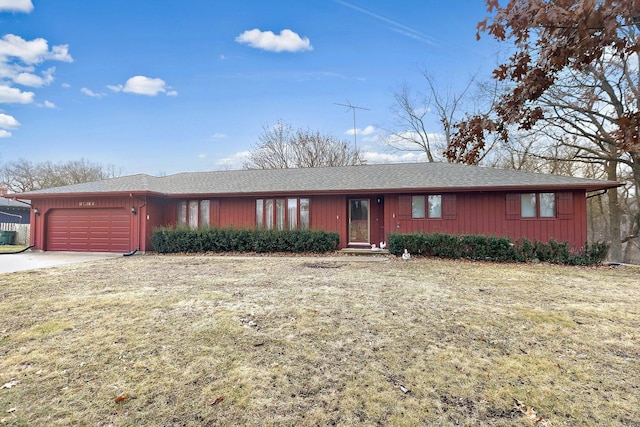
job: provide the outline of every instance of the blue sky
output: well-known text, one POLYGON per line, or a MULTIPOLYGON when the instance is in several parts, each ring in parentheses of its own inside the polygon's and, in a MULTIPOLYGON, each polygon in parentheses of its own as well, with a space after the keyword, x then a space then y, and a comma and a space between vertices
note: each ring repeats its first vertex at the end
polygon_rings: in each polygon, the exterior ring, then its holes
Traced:
POLYGON ((420 160, 413 154, 393 152, 381 142, 393 125, 393 95, 404 82, 419 91, 426 89, 421 70, 429 72, 440 87, 455 90, 465 85, 472 74, 487 79, 498 60, 498 46, 487 36, 476 42, 475 26, 487 15, 483 0, 367 0, 260 1, 256 0, 0 0, 0 163, 24 159, 36 162, 84 159, 116 166, 125 174, 146 173, 155 175, 181 172, 240 168, 245 153, 256 145, 264 126, 273 126, 279 121, 353 142, 353 111, 335 104, 350 104, 369 109, 356 111, 357 144, 370 162, 420 160))

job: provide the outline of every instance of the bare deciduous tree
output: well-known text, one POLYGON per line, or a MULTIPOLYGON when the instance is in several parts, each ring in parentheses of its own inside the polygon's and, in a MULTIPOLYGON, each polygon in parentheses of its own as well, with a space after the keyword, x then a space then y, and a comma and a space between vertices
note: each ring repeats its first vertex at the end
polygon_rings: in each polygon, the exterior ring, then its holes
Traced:
POLYGON ((0 167, 0 179, 7 187, 10 192, 17 193, 94 181, 120 176, 122 172, 113 166, 90 162, 85 159, 55 163, 49 161, 40 163, 31 162, 24 159, 6 163, 0 167))
POLYGON ((441 92, 433 78, 425 71, 422 71, 427 87, 427 93, 415 92, 405 83, 394 95, 394 103, 392 110, 397 121, 384 142, 396 151, 411 151, 425 153, 428 162, 441 161, 443 152, 448 145, 452 134, 452 127, 466 100, 468 93, 474 82, 474 78, 471 78, 460 92, 454 93, 450 90, 441 92), (440 125, 436 125, 430 121, 432 116, 440 125))
POLYGON ((302 129, 295 129, 289 124, 278 122, 276 126, 263 126, 263 131, 259 138, 259 143, 250 153, 248 159, 242 166, 246 169, 273 169, 357 165, 366 163, 361 158, 358 150, 351 147, 347 142, 337 139, 332 136, 302 129))

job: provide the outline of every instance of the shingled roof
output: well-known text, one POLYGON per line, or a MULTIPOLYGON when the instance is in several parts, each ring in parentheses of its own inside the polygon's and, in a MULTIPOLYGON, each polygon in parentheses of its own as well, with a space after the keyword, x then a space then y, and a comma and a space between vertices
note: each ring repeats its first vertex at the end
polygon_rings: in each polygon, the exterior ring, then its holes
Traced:
POLYGON ((19 198, 38 198, 50 195, 70 195, 133 193, 156 194, 170 196, 193 195, 252 195, 265 193, 300 194, 385 192, 436 191, 443 192, 511 190, 515 191, 536 190, 582 189, 590 191, 621 186, 619 182, 586 179, 557 175, 543 174, 448 163, 400 163, 396 164, 378 164, 355 166, 289 169, 216 171, 208 172, 188 172, 160 177, 140 174, 93 182, 46 189, 15 195, 19 198))

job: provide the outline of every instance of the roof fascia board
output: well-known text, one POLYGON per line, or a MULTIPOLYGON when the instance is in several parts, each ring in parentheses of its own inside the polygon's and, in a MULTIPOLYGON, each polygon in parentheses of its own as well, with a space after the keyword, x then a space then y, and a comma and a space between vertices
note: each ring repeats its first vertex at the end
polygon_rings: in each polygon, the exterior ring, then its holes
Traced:
POLYGON ((259 192, 199 193, 179 193, 165 194, 166 197, 172 199, 190 199, 213 197, 264 197, 269 196, 278 197, 308 195, 334 195, 338 196, 349 195, 390 194, 423 193, 427 192, 436 193, 474 193, 499 192, 503 193, 508 192, 542 192, 547 191, 551 192, 573 190, 596 191, 606 189, 619 187, 625 184, 621 183, 599 183, 601 184, 585 185, 580 184, 566 185, 544 185, 485 187, 435 187, 429 188, 425 187, 386 189, 318 190, 265 191, 259 192))
POLYGON ((88 192, 66 193, 24 193, 30 200, 39 199, 64 198, 93 197, 133 197, 146 196, 167 197, 166 193, 147 191, 110 191, 108 192, 88 192))

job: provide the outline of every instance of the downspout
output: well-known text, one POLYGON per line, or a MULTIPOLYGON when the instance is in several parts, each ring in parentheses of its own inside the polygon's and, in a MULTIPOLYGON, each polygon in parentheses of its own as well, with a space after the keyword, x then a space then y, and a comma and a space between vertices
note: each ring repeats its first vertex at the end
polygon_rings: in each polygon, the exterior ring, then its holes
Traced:
POLYGON ((17 254, 23 253, 24 252, 34 247, 36 245, 30 245, 18 251, 12 252, 0 252, 0 255, 17 254))
MULTIPOLYGON (((138 229, 137 233, 138 241, 138 247, 134 249, 129 252, 123 254, 123 256, 129 257, 137 253, 140 249, 140 243, 144 237, 144 229, 143 224, 145 220, 146 215, 146 211, 144 216, 141 211, 147 206, 147 199, 146 194, 144 198, 143 204, 136 208, 136 213, 131 212, 133 215, 138 217, 138 225, 137 223, 138 229)), ((132 195, 129 196, 134 200, 135 200, 132 195)), ((134 207, 132 205, 132 210, 134 207)))
POLYGON ((593 197, 598 197, 607 193, 608 191, 608 189, 602 189, 601 192, 593 194, 587 196, 586 199, 589 199, 593 197))

